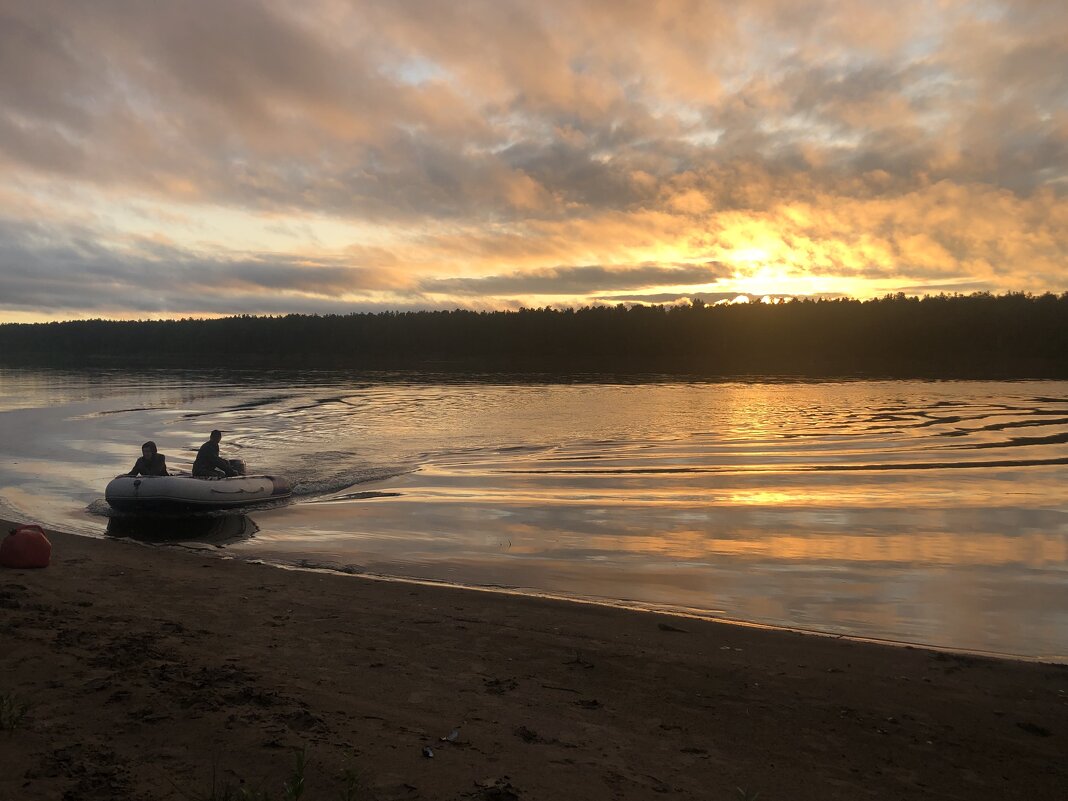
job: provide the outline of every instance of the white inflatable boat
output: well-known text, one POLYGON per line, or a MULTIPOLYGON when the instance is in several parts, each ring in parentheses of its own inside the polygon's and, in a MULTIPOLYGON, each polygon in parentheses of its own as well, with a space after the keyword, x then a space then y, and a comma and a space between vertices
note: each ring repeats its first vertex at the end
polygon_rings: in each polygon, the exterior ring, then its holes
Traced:
POLYGON ((202 509, 222 509, 238 507, 270 500, 283 499, 291 495, 291 485, 284 478, 262 475, 210 478, 195 478, 186 473, 166 476, 118 476, 107 485, 104 497, 111 507, 123 511, 202 509))

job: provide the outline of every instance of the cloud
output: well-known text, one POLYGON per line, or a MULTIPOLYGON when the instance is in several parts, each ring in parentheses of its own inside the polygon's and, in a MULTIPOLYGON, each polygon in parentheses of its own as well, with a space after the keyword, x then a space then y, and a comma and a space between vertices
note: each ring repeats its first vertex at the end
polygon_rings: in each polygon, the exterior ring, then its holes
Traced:
POLYGON ((725 273, 718 264, 669 266, 645 265, 634 267, 574 266, 474 278, 451 278, 426 280, 419 285, 423 292, 456 295, 504 296, 513 295, 558 295, 577 296, 606 291, 670 285, 694 285, 713 283, 725 273))
POLYGON ((629 176, 638 170, 659 178, 709 163, 753 158, 795 167, 812 164, 882 169, 900 177, 991 179, 1025 190, 1065 171, 1064 85, 1051 77, 1068 64, 1068 27, 1061 17, 1025 7, 984 23, 963 4, 935 19, 922 3, 903 3, 891 16, 877 3, 666 4, 658 9, 593 3, 580 10, 563 3, 356 3, 345 12, 328 3, 297 7, 270 2, 191 2, 160 7, 133 2, 13 4, 3 27, 0 143, 15 163, 167 194, 184 183, 192 196, 275 207, 312 206, 349 214, 385 216, 558 212, 569 204, 623 207, 643 199, 629 176), (424 64, 427 80, 412 80, 411 64, 424 64), (634 58, 620 58, 619 42, 630 42, 634 58))
POLYGON ((111 249, 98 244, 90 230, 71 236, 43 225, 27 226, 0 222, 0 309, 87 310, 129 309, 150 312, 203 312, 212 313, 352 310, 353 302, 339 299, 352 293, 388 291, 399 286, 395 274, 378 269, 316 262, 273 254, 240 254, 204 256, 146 241, 126 250, 111 249))
POLYGON ((670 271, 718 261, 715 279, 730 290, 879 293, 897 286, 980 285, 996 289, 1067 290, 1068 14, 1054 2, 773 0, 646 3, 639 0, 486 0, 379 2, 212 0, 153 5, 133 0, 9 0, 0 11, 0 218, 5 219, 0 301, 9 308, 76 302, 84 276, 99 277, 123 308, 188 308, 196 294, 158 273, 159 264, 236 311, 347 296, 368 303, 511 303, 527 294, 582 297, 700 283, 670 271), (270 224, 295 230, 309 217, 330 219, 330 240, 276 236, 268 247, 255 240, 270 224), (151 253, 147 241, 167 242, 174 252, 151 253), (159 211, 151 222, 138 215, 147 206, 159 211))

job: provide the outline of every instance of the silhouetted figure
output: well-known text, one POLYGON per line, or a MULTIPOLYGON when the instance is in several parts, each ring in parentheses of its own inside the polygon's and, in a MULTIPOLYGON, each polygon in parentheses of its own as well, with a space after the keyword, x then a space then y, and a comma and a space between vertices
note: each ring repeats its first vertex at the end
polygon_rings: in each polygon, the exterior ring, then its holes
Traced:
POLYGON ((147 476, 167 476, 168 473, 164 455, 158 452, 156 444, 151 440, 142 445, 142 456, 137 459, 133 468, 127 475, 132 476, 142 475, 147 476))
POLYGON ((192 468, 192 476, 197 477, 204 477, 235 476, 240 475, 228 462, 220 457, 219 446, 222 435, 220 430, 213 430, 208 441, 199 448, 198 453, 192 468))

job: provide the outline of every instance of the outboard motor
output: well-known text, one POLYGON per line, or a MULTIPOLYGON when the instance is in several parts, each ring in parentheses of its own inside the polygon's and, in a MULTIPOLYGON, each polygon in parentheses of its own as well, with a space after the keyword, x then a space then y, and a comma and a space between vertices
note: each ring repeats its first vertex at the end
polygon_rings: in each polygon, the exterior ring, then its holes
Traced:
POLYGON ((231 467, 239 476, 243 476, 247 474, 247 468, 243 459, 229 459, 228 461, 231 467))

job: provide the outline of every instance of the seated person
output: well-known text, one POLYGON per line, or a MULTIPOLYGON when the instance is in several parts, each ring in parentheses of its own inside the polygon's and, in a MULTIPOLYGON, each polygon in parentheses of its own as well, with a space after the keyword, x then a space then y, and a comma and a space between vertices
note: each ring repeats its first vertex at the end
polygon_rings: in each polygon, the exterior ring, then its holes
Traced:
POLYGON ((209 441, 204 443, 200 448, 192 468, 192 476, 205 478, 225 476, 237 476, 238 472, 232 467, 228 461, 221 458, 219 454, 219 443, 221 439, 221 431, 213 430, 210 435, 209 441))
POLYGON ((164 455, 158 452, 156 444, 151 440, 142 445, 142 456, 137 459, 133 468, 127 475, 132 476, 142 475, 147 476, 167 476, 168 472, 164 455))

